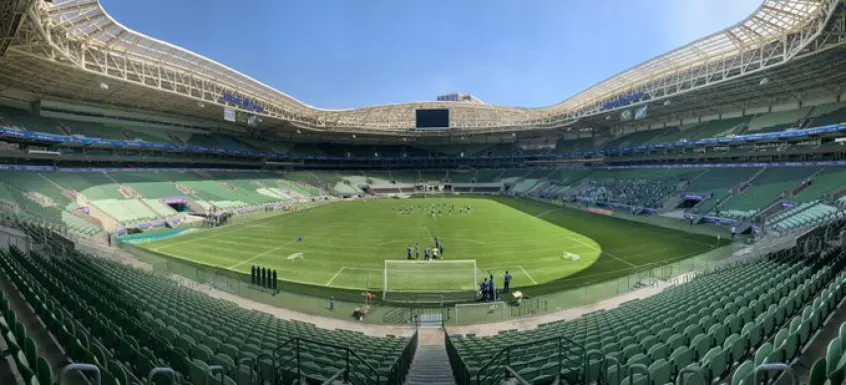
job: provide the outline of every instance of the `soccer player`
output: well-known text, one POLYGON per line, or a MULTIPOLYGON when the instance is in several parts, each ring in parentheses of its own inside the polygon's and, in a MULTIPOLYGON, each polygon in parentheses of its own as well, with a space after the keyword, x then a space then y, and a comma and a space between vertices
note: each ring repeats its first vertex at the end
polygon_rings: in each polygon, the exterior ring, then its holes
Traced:
POLYGON ((490 289, 490 293, 491 299, 495 301, 497 299, 496 292, 496 288, 495 284, 494 277, 491 273, 490 276, 490 283, 489 281, 490 289))
POLYGON ((510 291, 510 284, 512 277, 509 273, 508 271, 505 272, 504 281, 504 288, 503 292, 505 293, 509 293, 510 291))
POLYGON ((433 254, 433 260, 439 259, 438 258, 438 248, 433 248, 432 252, 433 254))
POLYGON ((431 251, 430 248, 426 248, 424 254, 425 256, 425 260, 429 260, 430 258, 431 251))
POLYGON ((419 259, 420 255, 420 247, 418 242, 415 246, 415 259, 419 259))
POLYGON ((410 260, 412 259, 412 245, 409 245, 407 249, 407 259, 410 260))
POLYGON ((481 285, 481 287, 482 297, 484 301, 488 301, 489 295, 489 284, 487 278, 485 278, 481 285))

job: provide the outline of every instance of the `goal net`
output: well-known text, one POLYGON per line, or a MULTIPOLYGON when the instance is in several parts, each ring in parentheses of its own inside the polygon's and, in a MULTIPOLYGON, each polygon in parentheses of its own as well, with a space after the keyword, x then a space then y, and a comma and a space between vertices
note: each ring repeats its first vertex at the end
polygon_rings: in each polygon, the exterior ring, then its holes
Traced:
POLYGON ((383 299, 404 299, 415 300, 410 294, 417 294, 424 296, 435 294, 462 293, 475 295, 477 289, 477 269, 476 260, 435 260, 431 261, 411 260, 385 260, 383 288, 383 299))

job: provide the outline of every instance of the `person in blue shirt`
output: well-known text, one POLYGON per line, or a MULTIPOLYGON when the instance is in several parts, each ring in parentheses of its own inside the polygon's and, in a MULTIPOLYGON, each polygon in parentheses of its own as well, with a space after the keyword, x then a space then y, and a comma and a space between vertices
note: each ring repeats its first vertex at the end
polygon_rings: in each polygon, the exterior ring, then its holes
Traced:
POLYGON ((482 284, 483 301, 488 301, 489 299, 489 290, 490 286, 488 281, 486 277, 482 284))
POLYGON ((504 288, 503 292, 505 293, 509 293, 510 291, 510 284, 512 277, 508 271, 505 272, 504 281, 504 288))
POLYGON ((497 300, 496 286, 495 284, 494 277, 491 273, 490 278, 490 280, 489 284, 490 288, 490 297, 493 301, 497 300))
POLYGON ((430 248, 426 248, 424 252, 425 256, 425 260, 429 260, 430 258, 431 252, 430 248))

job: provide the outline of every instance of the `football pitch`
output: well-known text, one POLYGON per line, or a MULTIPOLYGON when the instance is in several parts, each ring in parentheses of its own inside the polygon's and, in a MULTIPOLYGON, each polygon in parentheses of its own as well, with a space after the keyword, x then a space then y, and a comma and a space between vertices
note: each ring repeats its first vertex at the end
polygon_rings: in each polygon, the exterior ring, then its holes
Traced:
POLYGON ((475 277, 480 280, 492 273, 501 287, 503 274, 507 271, 513 276, 512 287, 534 294, 595 283, 628 274, 638 269, 674 262, 702 253, 719 245, 716 238, 603 216, 544 203, 512 198, 449 198, 384 199, 333 203, 305 210, 138 245, 143 248, 168 257, 249 274, 253 265, 276 269, 280 280, 329 289, 381 292, 385 284, 386 261, 407 261, 407 246, 420 244, 422 261, 425 248, 432 247, 437 236, 445 247, 441 262, 388 263, 388 290, 431 292, 471 290, 476 286, 475 277), (472 263, 449 262, 475 260, 475 272, 472 263))

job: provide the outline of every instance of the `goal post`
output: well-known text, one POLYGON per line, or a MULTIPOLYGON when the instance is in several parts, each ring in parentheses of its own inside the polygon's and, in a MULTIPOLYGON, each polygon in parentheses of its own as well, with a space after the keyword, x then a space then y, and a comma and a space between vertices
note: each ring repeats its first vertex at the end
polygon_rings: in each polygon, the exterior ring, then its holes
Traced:
POLYGON ((475 295, 478 288, 478 271, 475 259, 470 260, 431 260, 427 261, 415 260, 385 260, 383 275, 383 299, 391 300, 392 295, 397 298, 409 298, 409 294, 419 294, 423 295, 432 294, 465 293, 465 299, 471 294, 475 295))

